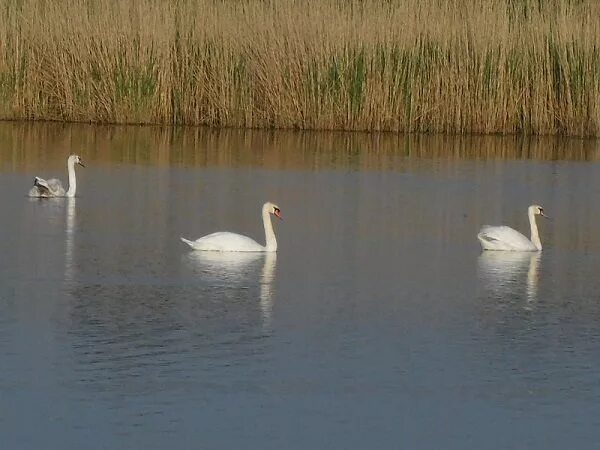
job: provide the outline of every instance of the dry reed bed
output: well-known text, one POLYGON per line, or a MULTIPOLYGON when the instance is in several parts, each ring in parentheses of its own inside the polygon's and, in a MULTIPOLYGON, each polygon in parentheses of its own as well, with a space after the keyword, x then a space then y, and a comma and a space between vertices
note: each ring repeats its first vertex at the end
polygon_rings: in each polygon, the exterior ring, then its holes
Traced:
POLYGON ((129 123, 202 124, 217 126, 399 131, 560 134, 595 136, 600 135, 600 3, 595 0, 340 0, 180 0, 169 2, 158 0, 5 0, 0 8, 0 118, 129 123))

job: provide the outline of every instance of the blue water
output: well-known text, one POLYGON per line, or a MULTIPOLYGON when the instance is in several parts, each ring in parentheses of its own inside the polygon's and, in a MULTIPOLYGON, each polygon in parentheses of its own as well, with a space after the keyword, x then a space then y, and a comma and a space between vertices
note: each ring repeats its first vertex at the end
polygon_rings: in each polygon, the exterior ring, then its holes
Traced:
POLYGON ((243 133, 179 132, 164 139, 164 131, 135 128, 28 126, 25 139, 7 139, 18 125, 4 124, 0 132, 6 144, 0 151, 0 187, 5 194, 0 222, 0 447, 10 449, 318 448, 497 449, 516 448, 539 449, 594 448, 600 440, 600 238, 600 168, 594 148, 585 153, 588 160, 524 155, 502 138, 474 159, 482 142, 465 154, 442 157, 421 141, 419 155, 395 151, 396 145, 365 144, 360 136, 316 134, 308 140, 252 133, 249 145, 243 133), (264 242, 259 207, 268 199, 280 205, 285 220, 275 224, 280 249, 276 256, 221 257, 197 255, 179 241, 179 235, 194 238, 219 230, 241 232, 264 242), (552 221, 539 222, 544 250, 541 255, 482 255, 475 235, 482 224, 507 224, 528 233, 526 209, 531 202, 541 204, 552 221), (80 153, 88 167, 78 170, 78 198, 40 201, 25 197, 34 175, 66 177, 64 162, 70 152, 80 153))

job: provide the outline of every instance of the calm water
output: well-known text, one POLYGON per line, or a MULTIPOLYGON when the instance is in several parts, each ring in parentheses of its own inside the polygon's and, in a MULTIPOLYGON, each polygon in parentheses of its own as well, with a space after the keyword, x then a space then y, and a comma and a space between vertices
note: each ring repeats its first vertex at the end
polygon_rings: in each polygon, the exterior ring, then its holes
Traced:
POLYGON ((154 128, 0 124, 0 187, 5 194, 0 222, 0 447, 9 449, 322 448, 493 449, 516 448, 540 449, 591 448, 600 441, 600 186, 600 150, 596 141, 522 141, 512 138, 402 137, 387 135, 180 130, 154 128), (179 241, 179 235, 195 238, 216 230, 238 231, 264 241, 259 209, 266 199, 281 206, 285 221, 275 223, 280 248, 276 256, 210 257, 194 254, 179 241), (482 254, 475 237, 480 225, 505 223, 527 232, 526 206, 541 203, 553 220, 540 223, 544 250, 542 256, 482 254), (80 153, 88 167, 78 170, 78 198, 42 201, 25 198, 34 175, 67 177, 64 162, 70 152, 80 153))

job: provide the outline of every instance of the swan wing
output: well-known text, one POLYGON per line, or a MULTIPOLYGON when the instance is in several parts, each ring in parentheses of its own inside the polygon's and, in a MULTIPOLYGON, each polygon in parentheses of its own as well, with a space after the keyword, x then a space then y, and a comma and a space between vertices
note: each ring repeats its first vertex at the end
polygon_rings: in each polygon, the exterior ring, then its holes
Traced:
POLYGON ((63 196, 65 191, 60 180, 56 179, 52 179, 46 180, 39 177, 35 177, 34 181, 34 185, 29 192, 29 196, 34 197, 50 197, 63 196))
POLYGON ((264 252, 266 248, 249 237, 234 233, 228 232, 216 232, 193 241, 182 238, 180 239, 192 248, 196 250, 210 251, 231 252, 264 252))
POLYGON ((46 181, 49 188, 49 189, 53 196, 64 196, 65 192, 65 190, 62 185, 61 181, 57 179, 50 179, 46 181))
POLYGON ((34 181, 34 186, 30 190, 28 195, 31 197, 46 197, 50 196, 50 192, 46 180, 35 176, 34 181))
POLYGON ((536 251, 535 247, 529 239, 521 233, 507 226, 486 226, 488 225, 482 227, 478 235, 478 238, 484 250, 501 250, 524 251, 536 251))
POLYGON ((53 195, 47 181, 45 179, 38 177, 34 177, 34 185, 29 192, 29 196, 34 197, 50 197, 53 195))

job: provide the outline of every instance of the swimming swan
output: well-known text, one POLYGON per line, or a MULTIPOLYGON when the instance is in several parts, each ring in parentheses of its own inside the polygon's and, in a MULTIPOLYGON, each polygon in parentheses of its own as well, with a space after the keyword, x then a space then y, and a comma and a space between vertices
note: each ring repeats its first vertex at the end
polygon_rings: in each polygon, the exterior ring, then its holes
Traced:
POLYGON ((195 250, 227 252, 276 252, 277 248, 277 243, 269 213, 281 219, 281 209, 269 201, 262 206, 262 215, 265 232, 266 241, 266 245, 262 246, 251 238, 239 234, 228 232, 216 232, 200 238, 194 241, 191 241, 182 237, 180 239, 195 250))
POLYGON ((41 197, 45 198, 54 197, 75 197, 76 191, 76 185, 75 164, 85 167, 79 155, 70 155, 67 160, 67 164, 69 181, 69 187, 66 192, 62 185, 61 181, 57 179, 53 179, 45 180, 36 176, 34 180, 34 185, 29 192, 29 197, 41 197))
POLYGON ((528 213, 531 230, 531 239, 527 239, 523 234, 507 226, 490 226, 484 225, 477 236, 484 250, 515 251, 542 251, 542 245, 539 237, 537 225, 535 217, 537 215, 548 218, 544 213, 543 207, 537 205, 533 205, 528 207, 528 213))

